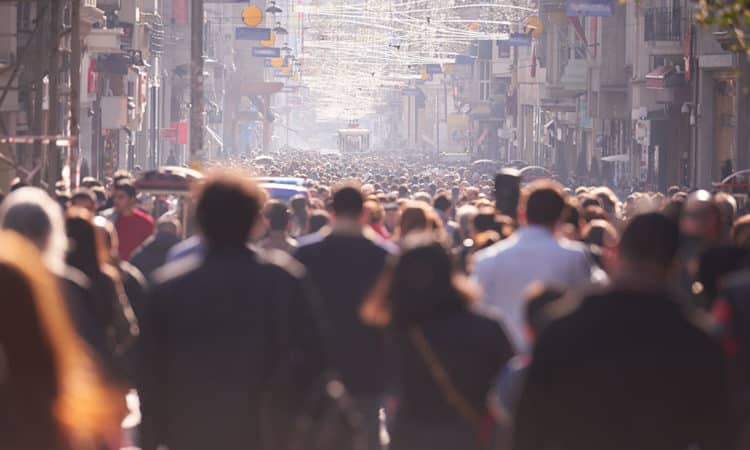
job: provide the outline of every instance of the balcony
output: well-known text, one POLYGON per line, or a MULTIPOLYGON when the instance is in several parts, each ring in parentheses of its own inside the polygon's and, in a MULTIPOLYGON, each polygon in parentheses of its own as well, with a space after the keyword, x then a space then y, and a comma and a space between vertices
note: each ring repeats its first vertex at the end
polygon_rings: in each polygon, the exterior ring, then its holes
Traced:
POLYGON ((650 8, 646 10, 645 17, 644 40, 648 42, 664 41, 671 42, 682 40, 682 16, 680 8, 666 8, 661 7, 657 8, 650 8))

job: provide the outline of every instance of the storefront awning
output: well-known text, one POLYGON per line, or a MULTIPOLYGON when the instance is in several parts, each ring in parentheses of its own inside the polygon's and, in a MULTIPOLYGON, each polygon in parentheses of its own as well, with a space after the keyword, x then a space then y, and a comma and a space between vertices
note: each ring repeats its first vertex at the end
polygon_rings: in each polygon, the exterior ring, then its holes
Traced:
POLYGON ((645 84, 647 89, 664 89, 679 86, 684 80, 684 75, 677 73, 675 66, 659 66, 645 76, 645 84))

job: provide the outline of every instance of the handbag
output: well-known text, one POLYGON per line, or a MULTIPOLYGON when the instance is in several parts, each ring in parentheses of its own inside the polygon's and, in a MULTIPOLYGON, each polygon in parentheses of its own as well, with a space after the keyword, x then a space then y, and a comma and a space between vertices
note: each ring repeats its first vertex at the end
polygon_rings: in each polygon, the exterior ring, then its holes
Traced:
POLYGON ((433 380, 446 401, 468 423, 476 430, 478 444, 483 448, 491 448, 495 425, 494 420, 488 411, 478 411, 453 382, 447 369, 438 356, 424 334, 423 330, 418 325, 409 329, 409 338, 425 364, 433 380))

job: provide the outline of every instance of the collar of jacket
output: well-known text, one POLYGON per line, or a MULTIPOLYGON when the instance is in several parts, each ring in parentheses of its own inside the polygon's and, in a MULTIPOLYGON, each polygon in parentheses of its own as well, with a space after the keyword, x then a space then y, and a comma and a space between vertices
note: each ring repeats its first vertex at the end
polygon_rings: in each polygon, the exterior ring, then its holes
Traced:
POLYGON ((363 237, 369 240, 373 241, 377 240, 377 234, 368 226, 364 226, 357 221, 349 220, 337 220, 330 228, 329 235, 333 236, 356 237, 363 237))

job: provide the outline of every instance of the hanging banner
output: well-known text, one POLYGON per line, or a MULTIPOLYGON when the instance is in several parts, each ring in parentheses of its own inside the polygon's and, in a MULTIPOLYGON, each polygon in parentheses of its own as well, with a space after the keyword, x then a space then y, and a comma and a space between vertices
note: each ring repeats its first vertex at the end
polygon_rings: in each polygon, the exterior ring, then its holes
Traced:
POLYGON ((614 0, 565 0, 566 14, 569 16, 581 16, 608 17, 614 15, 614 9, 615 7, 614 0))
POLYGON ((426 64, 425 67, 426 73, 431 74, 438 74, 442 73, 442 69, 440 65, 438 64, 426 64))
POLYGON ((509 39, 503 40, 499 40, 495 43, 499 46, 530 46, 532 37, 531 33, 510 33, 509 39))
POLYGON ((456 55, 455 60, 455 64, 458 65, 469 65, 473 64, 476 58, 468 55, 456 55))
POLYGON ((256 57, 271 58, 276 58, 280 57, 280 49, 271 47, 253 47, 252 52, 252 56, 256 57))
POLYGON ((271 30, 268 28, 258 28, 240 27, 235 28, 235 40, 242 40, 265 41, 270 40, 271 36, 271 30))

